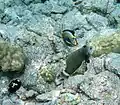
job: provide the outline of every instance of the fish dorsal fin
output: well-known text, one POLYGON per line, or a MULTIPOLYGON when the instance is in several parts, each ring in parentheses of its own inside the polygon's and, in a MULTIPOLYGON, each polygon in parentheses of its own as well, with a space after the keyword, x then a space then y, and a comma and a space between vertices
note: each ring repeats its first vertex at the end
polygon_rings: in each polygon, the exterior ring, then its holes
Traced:
POLYGON ((66 29, 64 30, 63 31, 63 32, 67 31, 71 32, 74 37, 75 35, 74 36, 75 32, 72 30, 66 29))

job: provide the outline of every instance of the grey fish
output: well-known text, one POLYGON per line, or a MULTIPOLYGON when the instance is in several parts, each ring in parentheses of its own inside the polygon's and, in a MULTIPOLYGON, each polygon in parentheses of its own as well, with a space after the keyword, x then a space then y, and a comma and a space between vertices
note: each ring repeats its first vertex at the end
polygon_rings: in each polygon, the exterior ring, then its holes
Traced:
POLYGON ((85 45, 81 48, 75 51, 69 55, 68 56, 67 60, 66 61, 66 67, 65 72, 69 74, 69 75, 74 73, 76 70, 77 69, 81 66, 82 63, 85 59, 85 62, 89 63, 91 61, 89 59, 92 53, 92 47, 86 44, 87 45, 85 45))
POLYGON ((56 79, 55 82, 57 86, 63 83, 64 79, 67 78, 75 72, 81 65, 84 60, 87 64, 88 63, 90 62, 90 56, 91 56, 93 52, 93 49, 87 42, 83 47, 79 49, 68 55, 66 62, 66 66, 65 70, 64 70, 59 74, 58 74, 56 79))

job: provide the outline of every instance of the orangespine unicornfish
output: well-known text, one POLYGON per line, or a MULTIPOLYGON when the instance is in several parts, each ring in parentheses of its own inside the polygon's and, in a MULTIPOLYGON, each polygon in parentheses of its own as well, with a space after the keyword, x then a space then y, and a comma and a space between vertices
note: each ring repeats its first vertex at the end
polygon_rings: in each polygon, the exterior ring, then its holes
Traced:
POLYGON ((90 62, 90 59, 89 59, 93 51, 91 46, 90 46, 86 44, 87 45, 85 45, 81 48, 80 48, 69 55, 68 56, 67 60, 66 61, 66 68, 64 72, 62 73, 65 74, 65 73, 70 75, 74 73, 81 65, 84 60, 87 64, 88 63, 90 62))
POLYGON ((11 93, 15 93, 21 86, 21 81, 19 79, 15 79, 11 81, 8 87, 8 91, 11 93))
POLYGON ((77 39, 75 35, 75 32, 71 30, 65 29, 67 30, 63 30, 62 32, 62 36, 63 40, 65 43, 67 45, 71 47, 77 46, 78 44, 77 39))
POLYGON ((89 63, 90 62, 90 58, 93 52, 93 50, 92 45, 91 47, 87 41, 86 44, 77 50, 68 55, 67 59, 66 60, 66 66, 65 70, 64 70, 58 74, 56 81, 56 85, 61 85, 59 84, 63 83, 64 79, 69 77, 70 75, 74 74, 74 73, 81 65, 84 60, 86 62, 84 63, 89 63))

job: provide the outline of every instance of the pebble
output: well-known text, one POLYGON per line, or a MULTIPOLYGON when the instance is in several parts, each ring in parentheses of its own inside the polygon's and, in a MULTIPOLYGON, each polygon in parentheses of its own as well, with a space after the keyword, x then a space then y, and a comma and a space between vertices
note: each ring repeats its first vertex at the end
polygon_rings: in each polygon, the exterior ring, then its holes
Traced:
POLYGON ((31 98, 37 95, 38 93, 37 92, 33 90, 28 90, 30 91, 27 91, 25 95, 27 99, 28 98, 31 98))
POLYGON ((14 103, 9 99, 5 99, 7 100, 3 100, 2 105, 14 105, 14 103))

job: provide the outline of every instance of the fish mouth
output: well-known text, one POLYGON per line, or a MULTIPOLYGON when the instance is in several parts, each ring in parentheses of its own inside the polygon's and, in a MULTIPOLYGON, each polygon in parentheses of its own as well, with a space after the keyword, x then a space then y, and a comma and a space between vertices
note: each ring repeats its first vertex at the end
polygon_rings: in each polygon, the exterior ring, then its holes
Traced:
POLYGON ((75 38, 72 42, 73 45, 76 46, 78 45, 78 43, 76 39, 75 38))

